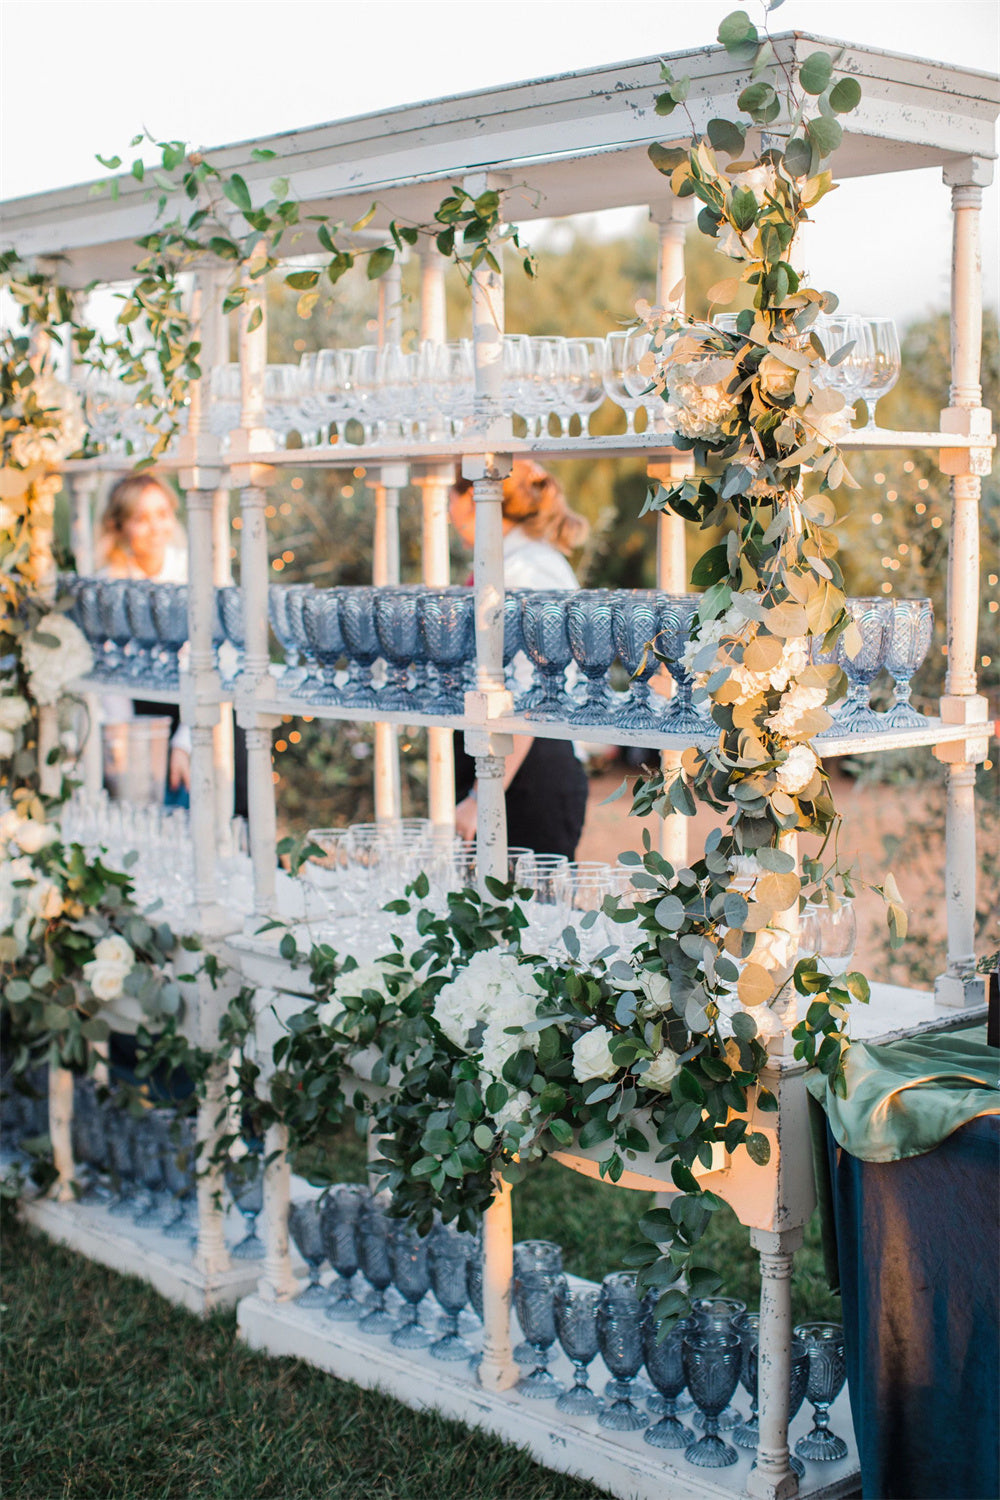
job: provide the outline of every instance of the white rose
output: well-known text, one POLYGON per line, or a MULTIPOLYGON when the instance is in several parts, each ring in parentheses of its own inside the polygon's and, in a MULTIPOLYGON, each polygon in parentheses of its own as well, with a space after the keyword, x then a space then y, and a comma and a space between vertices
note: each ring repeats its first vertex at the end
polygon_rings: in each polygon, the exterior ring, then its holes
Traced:
POLYGON ((96 961, 103 963, 107 962, 123 966, 127 970, 133 968, 135 961, 135 956, 133 950, 124 938, 117 934, 110 934, 96 943, 94 956, 96 961))
POLYGON ((767 1005, 761 1005, 750 1012, 757 1026, 758 1036, 761 1041, 766 1041, 780 1036, 783 1032, 783 1027, 780 1019, 774 1011, 767 1005))
POLYGON ((772 974, 782 972, 793 963, 796 950, 796 945, 790 933, 780 929, 765 928, 756 933, 751 957, 753 962, 760 965, 772 974))
POLYGON ((811 782, 819 763, 814 751, 807 745, 795 745, 789 751, 785 760, 777 771, 776 780, 778 788, 787 794, 793 796, 803 791, 811 782))
POLYGON ((104 962, 94 959, 83 966, 83 976, 96 999, 105 1002, 118 998, 122 992, 125 979, 130 971, 125 965, 108 961, 104 962))
POLYGON ((61 915, 63 905, 61 892, 54 882, 43 877, 28 891, 26 903, 27 909, 35 919, 48 921, 61 915))
POLYGON ((573 1073, 580 1083, 595 1079, 610 1079, 619 1068, 611 1056, 610 1045, 612 1034, 603 1026, 598 1026, 581 1035, 573 1044, 573 1073))
POLYGON ((7 731, 13 731, 23 726, 31 718, 31 708, 22 696, 5 694, 0 697, 0 728, 7 731))
POLYGON ((648 1068, 641 1076, 640 1084, 659 1090, 666 1090, 679 1070, 680 1064, 677 1056, 670 1048, 665 1048, 658 1056, 653 1059, 648 1068))
POLYGON ((26 819, 17 823, 12 836, 12 841, 26 854, 35 854, 48 844, 58 839, 60 833, 56 827, 30 819, 26 819))
POLYGON ((853 416, 853 408, 849 406, 829 413, 817 413, 810 406, 805 413, 804 420, 808 429, 807 435, 817 437, 829 447, 840 443, 850 430, 853 416))
POLYGON ((751 191, 759 207, 764 206, 768 192, 774 194, 777 184, 776 170, 770 163, 763 163, 752 168, 734 174, 729 178, 733 188, 751 191))
POLYGON ((663 974, 644 970, 638 974, 638 985, 646 1001, 651 1008, 659 1012, 665 1012, 672 1008, 670 993, 670 981, 668 976, 663 974))
POLYGON ((797 371, 786 364, 777 356, 768 353, 761 361, 757 371, 762 390, 767 394, 777 399, 783 399, 793 395, 797 371))

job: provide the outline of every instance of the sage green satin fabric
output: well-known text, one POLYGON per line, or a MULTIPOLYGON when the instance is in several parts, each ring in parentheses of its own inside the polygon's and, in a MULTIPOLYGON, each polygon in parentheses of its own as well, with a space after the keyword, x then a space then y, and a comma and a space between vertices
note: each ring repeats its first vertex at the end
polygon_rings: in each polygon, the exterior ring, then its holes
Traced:
POLYGON ((847 1098, 836 1096, 824 1075, 814 1071, 806 1077, 806 1088, 824 1109, 836 1142, 857 1159, 870 1162, 897 1161, 931 1151, 957 1129, 976 1117, 1000 1112, 1000 1052, 966 1036, 940 1033, 881 1045, 852 1043, 846 1059, 847 1098))

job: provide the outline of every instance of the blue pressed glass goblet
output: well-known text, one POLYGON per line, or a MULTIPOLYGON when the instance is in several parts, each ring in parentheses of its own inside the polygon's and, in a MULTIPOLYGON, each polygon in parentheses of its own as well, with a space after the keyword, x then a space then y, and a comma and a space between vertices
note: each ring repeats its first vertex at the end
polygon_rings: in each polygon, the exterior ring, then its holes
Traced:
POLYGON ((370 1195, 363 1185, 347 1184, 335 1187, 323 1202, 320 1217, 322 1238, 326 1255, 337 1276, 326 1309, 326 1317, 334 1321, 346 1321, 358 1318, 364 1309, 354 1295, 351 1283, 359 1265, 356 1231, 363 1207, 370 1195))
POLYGON ((71 613, 91 646, 94 657, 94 673, 101 677, 109 671, 108 657, 116 649, 109 643, 104 627, 99 605, 101 580, 82 577, 75 591, 74 607, 71 613))
POLYGON ((467 1265, 475 1243, 472 1237, 461 1233, 448 1226, 442 1226, 434 1233, 428 1252, 432 1288, 445 1316, 442 1321, 443 1333, 430 1347, 431 1356, 447 1362, 468 1360, 474 1351, 458 1331, 459 1315, 468 1302, 467 1265))
POLYGON ((337 703, 343 700, 335 680, 338 663, 346 656, 346 647, 341 627, 339 591, 335 589, 315 589, 303 598, 301 606, 303 627, 314 660, 318 662, 322 673, 322 685, 309 695, 312 703, 337 703))
POLYGON ((471 589, 453 590, 430 590, 422 592, 418 599, 418 617, 428 660, 436 667, 438 682, 424 706, 424 712, 439 714, 461 714, 464 709, 462 678, 464 665, 474 658, 474 597, 471 589))
POLYGON ((716 1468, 727 1467, 736 1462, 738 1452, 719 1436, 719 1417, 730 1401, 738 1384, 742 1360, 742 1345, 739 1336, 732 1332, 720 1334, 711 1331, 693 1332, 684 1335, 682 1342, 682 1360, 687 1386, 704 1419, 704 1435, 685 1450, 685 1459, 696 1466, 716 1468))
POLYGON ((533 1368, 516 1383, 518 1393, 537 1399, 553 1398, 562 1394, 565 1388, 546 1367, 551 1357, 549 1352, 557 1338, 554 1301, 558 1275, 544 1270, 523 1270, 516 1274, 514 1280, 514 1302, 520 1327, 531 1350, 533 1368))
POLYGON ((732 1320, 731 1329, 740 1337, 743 1351, 740 1375, 741 1383, 751 1399, 750 1416, 744 1421, 739 1422, 732 1431, 732 1441, 739 1447, 756 1450, 759 1438, 757 1376, 757 1348, 760 1320, 759 1315, 743 1311, 732 1320))
POLYGON ((249 1148, 243 1156, 230 1162, 225 1173, 227 1186, 234 1202, 244 1221, 246 1232, 244 1236, 230 1252, 232 1257, 239 1260, 254 1259, 263 1257, 265 1246, 256 1232, 257 1219, 263 1207, 263 1189, 264 1173, 262 1151, 249 1148))
POLYGON ((306 674, 301 664, 301 649, 291 623, 289 612, 290 596, 297 591, 313 592, 312 586, 307 584, 270 584, 268 591, 268 608, 271 627, 283 653, 285 666, 281 681, 283 689, 291 689, 299 685, 306 674))
POLYGON ((835 661, 846 674, 850 685, 847 697, 837 714, 836 729, 852 733, 877 732, 883 728, 885 720, 870 707, 871 686, 885 663, 892 623, 892 602, 878 597, 847 598, 845 605, 861 636, 861 648, 853 658, 847 654, 845 634, 838 637, 834 652, 835 661))
POLYGON ((107 1118, 106 1129, 110 1161, 115 1191, 108 1208, 109 1213, 116 1216, 130 1213, 138 1191, 137 1172, 135 1153, 135 1121, 123 1110, 112 1110, 107 1118))
POLYGON ((163 1157, 164 1180, 173 1197, 175 1212, 164 1225, 163 1233, 170 1238, 185 1238, 197 1232, 191 1212, 196 1199, 198 1146, 196 1136, 196 1121, 192 1118, 182 1118, 175 1121, 169 1130, 163 1157))
POLYGON ((910 704, 911 680, 925 659, 933 635, 933 605, 929 598, 893 601, 892 620, 885 664, 894 681, 894 696, 892 704, 883 718, 885 728, 919 727, 926 721, 910 704))
POLYGON ((392 1283, 392 1269, 389 1250, 389 1243, 392 1226, 387 1216, 370 1201, 363 1210, 357 1226, 358 1253, 360 1270, 371 1288, 364 1313, 359 1319, 358 1327, 369 1333, 388 1333, 394 1328, 394 1319, 385 1306, 385 1293, 392 1283))
POLYGON ((129 678, 132 672, 134 651, 128 652, 126 648, 132 644, 132 631, 125 608, 127 580, 103 580, 99 585, 98 604, 101 621, 109 648, 105 665, 108 672, 114 677, 129 678))
POLYGON ((82 1198, 107 1199, 110 1195, 101 1175, 108 1165, 108 1151, 104 1118, 98 1106, 94 1082, 89 1078, 76 1077, 74 1081, 74 1099, 71 1131, 74 1163, 84 1171, 78 1173, 82 1198))
POLYGON ((844 1333, 841 1325, 829 1323, 807 1323, 795 1326, 794 1333, 805 1345, 808 1357, 807 1395, 814 1408, 814 1425, 812 1431, 797 1441, 795 1451, 801 1457, 815 1461, 833 1461, 847 1457, 847 1444, 829 1429, 829 1408, 843 1387, 846 1375, 844 1333))
POLYGON ((325 1258, 325 1251, 320 1222, 320 1204, 318 1198, 291 1202, 288 1214, 288 1228, 293 1241, 306 1263, 309 1277, 308 1283, 296 1299, 297 1305, 305 1307, 325 1306, 328 1294, 320 1281, 320 1269, 325 1258))
MULTIPOLYGON (((562 1247, 555 1242, 543 1240, 525 1240, 515 1244, 513 1248, 513 1270, 515 1276, 524 1271, 545 1271, 555 1275, 562 1271, 562 1247)), ((539 1363, 538 1352, 525 1339, 513 1349, 513 1359, 520 1365, 531 1365, 539 1363)), ((517 877, 523 883, 526 879, 526 865, 529 860, 533 867, 538 857, 529 851, 517 877)))
POLYGON ((661 666, 653 650, 653 642, 657 632, 657 606, 655 594, 651 591, 634 590, 617 593, 612 605, 614 645, 631 679, 631 689, 624 703, 617 710, 614 721, 617 726, 633 730, 658 730, 662 725, 662 714, 655 711, 650 698, 650 680, 661 666))
POLYGON ((598 1353, 597 1312, 600 1296, 600 1288, 588 1286, 570 1286, 563 1275, 556 1278, 554 1302, 555 1324, 560 1344, 574 1365, 574 1385, 557 1397, 556 1405, 559 1410, 585 1415, 597 1414, 602 1408, 602 1399, 589 1387, 587 1372, 589 1365, 598 1353))
POLYGON ((241 653, 245 646, 245 624, 242 593, 239 587, 231 584, 217 589, 219 614, 225 639, 241 653))
POLYGON ((382 656, 390 668, 388 681, 378 694, 379 706, 394 711, 405 711, 415 708, 415 697, 409 686, 410 668, 423 653, 418 613, 419 588, 400 586, 376 590, 374 602, 375 625, 382 656))
POLYGON ((151 602, 153 617, 164 658, 163 679, 164 684, 173 686, 178 683, 179 677, 178 653, 188 638, 187 586, 182 584, 158 583, 153 585, 151 602))
POLYGON ((604 1392, 611 1404, 598 1414, 598 1424, 619 1431, 637 1431, 649 1425, 649 1416, 637 1407, 634 1400, 636 1389, 635 1378, 643 1363, 643 1346, 642 1327, 644 1311, 636 1290, 634 1273, 616 1272, 605 1277, 601 1285, 597 1317, 597 1330, 600 1353, 612 1377, 604 1392))
POLYGON ((287 593, 284 606, 290 635, 303 663, 302 674, 291 690, 297 695, 307 695, 319 675, 317 658, 305 627, 304 610, 305 601, 313 591, 312 586, 292 586, 287 593))
POLYGON ((152 611, 152 587, 146 580, 126 580, 124 594, 125 612, 136 648, 133 676, 138 679, 144 679, 155 685, 159 680, 158 662, 159 639, 152 611))
POLYGON ((431 1281, 430 1274, 428 1237, 419 1235, 411 1226, 404 1224, 395 1226, 390 1235, 389 1248, 393 1284, 404 1300, 404 1315, 394 1327, 390 1336, 390 1342, 397 1346, 407 1348, 427 1347, 432 1341, 433 1335, 418 1322, 420 1305, 430 1288, 431 1281))
MULTIPOLYGON (((693 1321, 696 1331, 703 1331, 715 1337, 739 1331, 734 1328, 734 1321, 746 1313, 746 1304, 738 1299, 716 1297, 694 1299, 691 1304, 693 1321)), ((734 1428, 741 1420, 739 1412, 735 1409, 727 1406, 718 1416, 718 1426, 721 1431, 734 1428)), ((703 1427, 703 1417, 697 1413, 692 1419, 694 1426, 703 1427)))
POLYGON ((643 1321, 643 1348, 646 1370, 659 1395, 656 1410, 662 1412, 661 1420, 644 1431, 644 1441, 653 1446, 675 1449, 688 1447, 695 1435, 677 1419, 677 1400, 686 1384, 682 1355, 683 1337, 692 1329, 692 1320, 686 1319, 677 1324, 660 1340, 651 1305, 646 1305, 643 1321))
POLYGON ((342 701, 350 706, 370 708, 376 706, 376 695, 371 684, 371 671, 380 654, 380 648, 375 626, 374 609, 375 590, 367 587, 351 587, 338 590, 340 622, 348 664, 348 679, 342 694, 342 701))
POLYGON ((567 603, 575 591, 565 590, 531 590, 523 595, 521 603, 522 632, 526 653, 541 677, 540 684, 525 697, 525 713, 528 718, 551 719, 566 719, 575 707, 565 688, 565 671, 573 657, 567 626, 567 603))
POLYGON ((693 620, 698 607, 700 595, 661 595, 657 613, 657 648, 666 659, 667 667, 675 682, 675 692, 669 701, 661 726, 665 731, 688 734, 704 734, 713 732, 712 721, 699 711, 692 700, 693 681, 682 660, 682 656, 689 642, 693 620))
POLYGON ((150 1224, 158 1222, 162 1218, 161 1197, 166 1190, 163 1161, 167 1140, 167 1129, 170 1117, 169 1112, 154 1110, 145 1113, 138 1122, 134 1149, 137 1175, 142 1190, 133 1202, 132 1213, 133 1222, 137 1224, 150 1224))
POLYGON ((522 620, 522 602, 527 590, 515 589, 506 591, 504 602, 503 621, 503 664, 505 669, 507 686, 513 694, 515 710, 519 711, 525 706, 532 687, 531 679, 532 673, 525 651, 522 620))
POLYGON ((607 679, 607 673, 617 653, 613 625, 613 610, 614 594, 606 590, 579 590, 571 595, 567 604, 567 630, 573 659, 586 677, 586 696, 584 702, 571 713, 570 722, 577 724, 609 724, 614 716, 614 707, 607 679))
MULTIPOLYGON (((744 1447, 757 1448, 759 1440, 759 1423, 757 1418, 758 1392, 759 1345, 757 1338, 752 1338, 744 1347, 743 1371, 740 1378, 753 1399, 752 1428, 748 1433, 749 1424, 742 1424, 732 1433, 733 1441, 744 1447), (753 1442, 741 1441, 740 1433, 753 1437, 753 1442)), ((807 1388, 809 1363, 807 1347, 798 1338, 793 1338, 791 1344, 791 1359, 788 1419, 789 1426, 800 1409, 807 1388)), ((800 1479, 805 1475, 805 1465, 799 1457, 789 1454, 789 1466, 800 1479)), ((755 1458, 751 1468, 757 1467, 755 1458)))

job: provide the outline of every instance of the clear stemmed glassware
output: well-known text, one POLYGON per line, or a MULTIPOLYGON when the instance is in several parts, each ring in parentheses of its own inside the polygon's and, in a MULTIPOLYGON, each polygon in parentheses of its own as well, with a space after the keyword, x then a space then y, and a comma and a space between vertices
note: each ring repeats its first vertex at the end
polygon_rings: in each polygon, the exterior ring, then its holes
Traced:
POLYGON ((739 1335, 706 1330, 687 1332, 682 1340, 682 1359, 686 1383, 703 1419, 704 1435, 685 1450, 685 1459, 696 1466, 717 1468, 726 1467, 736 1462, 738 1452, 719 1436, 719 1417, 730 1401, 738 1384, 742 1362, 742 1344, 739 1335))
POLYGON ((369 587, 351 587, 338 590, 340 625, 348 662, 348 680, 343 690, 342 701, 353 707, 375 707, 377 696, 371 684, 372 669, 380 654, 379 642, 375 627, 374 604, 375 590, 369 587))
POLYGON ((301 613, 302 625, 315 660, 319 663, 322 675, 322 685, 310 694, 310 703, 340 703, 343 696, 335 683, 338 664, 347 654, 345 641, 341 626, 340 591, 336 589, 313 589, 301 600, 301 613))
POLYGON ((845 1384, 846 1368, 843 1327, 837 1324, 816 1322, 797 1325, 792 1332, 807 1346, 808 1362, 807 1396, 814 1408, 814 1425, 812 1431, 798 1440, 794 1449, 799 1456, 814 1461, 833 1461, 847 1457, 848 1445, 829 1429, 829 1408, 845 1384))
POLYGON ((623 384, 630 395, 639 399, 647 414, 646 432, 664 433, 666 429, 663 398, 655 388, 653 377, 641 368, 644 357, 652 351, 652 336, 643 328, 627 330, 623 358, 623 384))
POLYGON ((565 915, 565 926, 575 928, 579 941, 581 954, 585 962, 592 962, 609 945, 609 931, 603 912, 604 900, 613 894, 614 888, 610 866, 600 861, 569 862, 554 878, 557 901, 565 915))
MULTIPOLYGON (((703 1331, 714 1337, 734 1332, 734 1320, 746 1313, 746 1305, 740 1299, 717 1297, 693 1299, 691 1306, 695 1331, 703 1331)), ((719 1413, 717 1425, 721 1431, 734 1428, 741 1419, 737 1409, 727 1406, 719 1413)), ((700 1428, 703 1424, 703 1419, 699 1414, 692 1419, 695 1426, 700 1428)))
POLYGON ((613 605, 615 596, 610 590, 577 590, 569 596, 566 607, 567 632, 573 659, 586 677, 586 699, 570 714, 570 722, 577 724, 609 724, 614 716, 614 707, 606 675, 617 654, 613 626, 613 605))
POLYGON ((827 362, 818 362, 812 367, 815 384, 839 391, 851 406, 861 396, 865 382, 867 364, 863 322, 857 315, 839 314, 821 315, 814 327, 821 340, 827 356, 827 362), (844 347, 849 351, 833 363, 829 363, 844 347))
POLYGON ((524 944, 538 944, 537 951, 546 954, 557 941, 565 923, 565 909, 560 900, 561 892, 558 876, 569 863, 563 855, 541 855, 533 853, 518 860, 515 871, 517 885, 532 891, 526 910, 530 926, 524 937, 524 944))
POLYGON ((475 1245, 474 1237, 455 1230, 450 1226, 441 1225, 434 1233, 428 1251, 432 1289, 445 1315, 442 1321, 443 1334, 430 1347, 429 1353, 439 1360, 451 1362, 470 1359, 474 1351, 458 1331, 459 1315, 468 1302, 467 1264, 475 1245))
POLYGON ((893 679, 894 685, 893 703, 882 719, 886 728, 919 727, 926 721, 910 704, 911 680, 925 659, 933 634, 933 605, 929 598, 893 600, 891 625, 885 664, 893 679))
POLYGON ((263 1155, 260 1149, 248 1149, 243 1156, 230 1161, 225 1173, 227 1185, 234 1202, 245 1223, 246 1232, 243 1239, 229 1251, 232 1257, 240 1260, 260 1258, 264 1253, 264 1244, 256 1232, 256 1223, 263 1206, 263 1155))
POLYGON ((661 724, 663 731, 690 734, 712 733, 712 723, 692 702, 693 681, 682 660, 683 653, 689 641, 693 620, 698 607, 700 595, 683 595, 671 596, 659 595, 657 607, 657 648, 666 660, 667 668, 674 680, 675 692, 668 702, 661 724))
POLYGON ((658 730, 662 724, 662 714, 655 712, 650 699, 650 680, 661 666, 651 647, 657 632, 657 600, 653 591, 637 590, 617 592, 612 605, 613 638, 617 653, 629 674, 631 689, 624 703, 617 710, 614 721, 617 726, 633 730, 658 730))
POLYGON ((644 1312, 643 1327, 643 1345, 646 1371, 659 1394, 656 1410, 662 1413, 661 1420, 644 1431, 644 1441, 653 1446, 675 1449, 687 1447, 694 1439, 694 1433, 680 1422, 677 1415, 677 1401, 686 1384, 682 1355, 683 1338, 692 1328, 692 1320, 685 1319, 676 1324, 663 1339, 659 1339, 651 1305, 647 1304, 644 1312))
POLYGON ((198 1146, 196 1136, 196 1120, 191 1117, 176 1118, 169 1130, 163 1157, 164 1180, 173 1197, 176 1212, 164 1224, 163 1233, 170 1238, 187 1238, 197 1232, 191 1211, 196 1199, 198 1146))
POLYGON ((848 695, 837 713, 834 727, 837 732, 863 733, 882 730, 884 719, 870 707, 871 686, 885 662, 892 624, 892 601, 877 597, 847 598, 845 606, 861 635, 861 648, 853 658, 848 655, 844 633, 838 638, 834 651, 834 659, 847 675, 850 685, 848 695))
POLYGON ((612 1377, 605 1389, 605 1395, 610 1403, 598 1415, 598 1424, 619 1431, 637 1431, 649 1425, 649 1416, 637 1407, 633 1398, 636 1392, 636 1377, 643 1363, 643 1345, 642 1328, 644 1309, 637 1293, 634 1272, 616 1272, 604 1277, 600 1290, 597 1318, 598 1345, 604 1362, 612 1377))
POLYGON ((388 1216, 373 1198, 363 1206, 357 1225, 357 1242, 360 1271, 373 1290, 367 1301, 367 1309, 359 1319, 358 1327, 369 1333, 388 1333, 394 1328, 394 1319, 385 1306, 385 1293, 392 1283, 392 1268, 390 1260, 389 1245, 392 1226, 388 1216))
POLYGON ((188 638, 187 584, 155 583, 152 588, 151 599, 153 618, 164 657, 163 683, 175 686, 179 680, 179 653, 188 638))
POLYGON ((879 398, 893 388, 899 377, 901 366, 901 356, 898 336, 894 320, 890 317, 861 315, 860 321, 864 346, 864 379, 860 394, 865 401, 868 413, 865 431, 876 431, 876 407, 879 398))
POLYGON ((558 1273, 550 1270, 523 1268, 516 1272, 514 1280, 514 1301, 521 1330, 530 1349, 533 1368, 517 1382, 516 1388, 521 1394, 537 1399, 553 1398, 562 1394, 565 1388, 546 1367, 550 1361, 550 1351, 557 1338, 554 1302, 558 1273))
POLYGON ((404 1300, 405 1314, 393 1329, 389 1340, 396 1346, 408 1348, 427 1347, 434 1337, 419 1323, 419 1307, 430 1288, 429 1242, 427 1236, 421 1236, 408 1224, 399 1224, 392 1229, 389 1241, 389 1252, 394 1286, 404 1300))
POLYGON ((598 1352, 597 1328, 596 1323, 600 1288, 586 1285, 570 1285, 565 1276, 559 1275, 555 1280, 554 1303, 555 1324, 560 1344, 574 1365, 574 1385, 557 1397, 556 1404, 558 1410, 583 1415, 597 1414, 603 1407, 601 1399, 588 1385, 587 1368, 598 1352))
POLYGON ((325 1306, 328 1299, 327 1291, 320 1282, 320 1269, 326 1256, 320 1221, 321 1206, 318 1199, 312 1199, 294 1201, 289 1205, 288 1226, 292 1239, 307 1265, 309 1278, 308 1282, 296 1299, 297 1305, 305 1307, 325 1306))
POLYGON ((830 974, 839 975, 849 972, 857 941, 857 922, 854 904, 851 898, 839 898, 835 907, 827 902, 807 902, 800 922, 799 953, 805 956, 816 956, 820 971, 830 974))
POLYGON ((743 1311, 732 1320, 732 1330, 741 1339, 742 1351, 740 1379, 744 1389, 751 1398, 751 1409, 747 1419, 738 1423, 732 1431, 732 1440, 737 1446, 755 1451, 759 1441, 757 1367, 757 1350, 760 1322, 759 1315, 743 1311))
POLYGON ((567 626, 567 603, 572 594, 570 590, 532 590, 522 596, 522 626, 525 649, 530 660, 541 675, 541 683, 526 699, 525 716, 529 718, 550 719, 565 719, 572 711, 574 705, 565 688, 565 670, 572 658, 567 626))
POLYGON ((359 1267, 357 1228, 364 1204, 370 1195, 363 1185, 343 1184, 333 1188, 322 1204, 320 1215, 321 1233, 326 1256, 338 1278, 330 1290, 330 1299, 326 1308, 326 1317, 334 1321, 356 1320, 364 1310, 352 1292, 352 1280, 359 1267))
POLYGON ((603 381, 603 359, 604 341, 598 337, 566 338, 561 351, 556 386, 559 403, 560 437, 569 437, 569 415, 576 414, 580 421, 582 438, 589 436, 589 415, 601 405, 605 397, 603 381))
POLYGON ((436 669, 437 686, 429 692, 423 711, 436 714, 461 714, 464 710, 462 672, 474 651, 474 597, 471 589, 438 590, 423 590, 418 597, 418 616, 427 656, 436 669))
POLYGON ((626 347, 630 332, 621 329, 607 335, 604 342, 604 360, 602 380, 605 393, 611 401, 622 409, 626 420, 625 435, 635 435, 635 414, 643 402, 641 395, 633 395, 624 380, 626 347))
POLYGON ((375 625, 382 656, 390 667, 389 679, 378 695, 379 706, 391 710, 405 711, 414 708, 414 696, 409 687, 410 668, 423 651, 419 625, 418 602, 421 592, 419 587, 398 586, 378 589, 375 594, 374 607, 375 625))

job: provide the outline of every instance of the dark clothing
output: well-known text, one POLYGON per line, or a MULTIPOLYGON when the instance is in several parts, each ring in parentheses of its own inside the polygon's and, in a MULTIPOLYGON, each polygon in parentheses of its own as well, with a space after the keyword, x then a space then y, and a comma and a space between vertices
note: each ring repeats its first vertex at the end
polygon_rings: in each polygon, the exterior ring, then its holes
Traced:
MULTIPOLYGON (((536 738, 506 792, 507 840, 509 846, 531 848, 537 853, 563 854, 572 860, 584 825, 588 786, 586 773, 569 741, 536 738)), ((475 762, 466 754, 460 735, 455 735, 456 795, 460 801, 471 791, 475 775, 475 762)))

